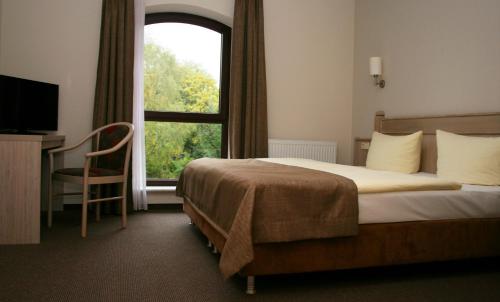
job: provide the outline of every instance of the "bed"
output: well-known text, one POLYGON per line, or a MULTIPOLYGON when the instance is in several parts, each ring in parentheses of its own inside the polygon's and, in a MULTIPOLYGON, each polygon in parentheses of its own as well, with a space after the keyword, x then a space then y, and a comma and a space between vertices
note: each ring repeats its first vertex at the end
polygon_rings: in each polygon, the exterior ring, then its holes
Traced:
MULTIPOLYGON (((347 233, 339 237, 292 240, 277 242, 252 242, 252 260, 238 271, 240 275, 247 277, 247 293, 255 293, 255 276, 263 275, 321 271, 460 259, 482 257, 500 256, 500 191, 499 187, 463 186, 461 190, 449 191, 436 190, 418 191, 414 190, 399 192, 359 194, 359 224, 354 235, 347 233)), ((383 113, 377 113, 375 120, 375 130, 382 133, 397 135, 409 134, 419 130, 424 132, 421 166, 419 175, 423 178, 430 178, 436 171, 436 150, 435 133, 437 128, 460 134, 478 136, 500 136, 500 113, 427 117, 397 118, 386 118, 383 113)), ((217 219, 202 209, 203 200, 192 200, 184 195, 184 211, 213 245, 215 249, 223 252, 228 238, 228 233, 216 223, 217 219)), ((367 154, 359 144, 368 140, 357 140, 355 146, 355 164, 362 166, 367 154)), ((294 164, 310 169, 310 163, 302 161, 294 164)), ((290 164, 281 160, 274 160, 275 163, 290 164)))

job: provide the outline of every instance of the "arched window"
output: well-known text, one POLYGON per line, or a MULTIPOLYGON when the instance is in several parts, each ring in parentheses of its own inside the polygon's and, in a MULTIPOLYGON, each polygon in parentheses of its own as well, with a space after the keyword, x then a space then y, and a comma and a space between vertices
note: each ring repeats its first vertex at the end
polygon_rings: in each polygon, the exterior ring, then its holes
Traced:
POLYGON ((175 185, 180 172, 189 161, 203 157, 218 157, 227 158, 228 143, 228 101, 231 28, 221 23, 204 17, 182 13, 154 13, 146 15, 144 37, 144 78, 146 170, 149 185, 175 185))

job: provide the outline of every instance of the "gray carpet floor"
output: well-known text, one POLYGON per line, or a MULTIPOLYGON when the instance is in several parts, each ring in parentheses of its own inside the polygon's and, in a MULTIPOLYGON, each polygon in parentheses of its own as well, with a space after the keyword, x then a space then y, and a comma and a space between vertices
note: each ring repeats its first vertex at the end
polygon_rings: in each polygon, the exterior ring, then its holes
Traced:
POLYGON ((244 295, 245 280, 236 276, 225 281, 217 269, 218 256, 210 253, 203 236, 195 227, 188 225, 188 218, 178 210, 140 212, 129 216, 128 229, 120 230, 120 219, 116 216, 105 216, 100 223, 90 222, 88 239, 79 238, 79 211, 66 211, 55 216, 53 229, 42 228, 42 241, 41 245, 0 246, 0 301, 231 301, 405 301, 500 301, 500 262, 498 258, 467 261, 318 273, 263 277, 256 279, 257 296, 244 295))

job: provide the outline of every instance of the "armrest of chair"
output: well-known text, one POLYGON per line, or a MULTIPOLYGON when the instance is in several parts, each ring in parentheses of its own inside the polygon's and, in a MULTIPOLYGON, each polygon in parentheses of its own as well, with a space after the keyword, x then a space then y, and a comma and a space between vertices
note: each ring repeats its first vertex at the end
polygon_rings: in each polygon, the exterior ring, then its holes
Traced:
POLYGON ((52 149, 48 151, 48 154, 51 155, 55 153, 67 151, 75 149, 79 147, 96 134, 97 133, 93 132, 87 136, 75 145, 62 147, 60 148, 52 149))
POLYGON ((48 154, 51 155, 55 153, 63 152, 66 151, 74 149, 80 146, 82 144, 79 144, 71 146, 56 148, 57 149, 52 149, 48 151, 48 154))
POLYGON ((94 131, 88 135, 83 139, 76 144, 71 146, 66 146, 54 149, 48 150, 49 160, 49 170, 51 174, 54 170, 54 154, 57 153, 63 152, 75 149, 79 147, 85 143, 88 140, 94 136, 97 132, 94 131))

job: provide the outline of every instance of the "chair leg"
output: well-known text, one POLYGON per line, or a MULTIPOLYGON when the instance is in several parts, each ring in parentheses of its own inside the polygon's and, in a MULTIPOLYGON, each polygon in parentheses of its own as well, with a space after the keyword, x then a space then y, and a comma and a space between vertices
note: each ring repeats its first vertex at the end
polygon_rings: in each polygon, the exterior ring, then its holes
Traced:
POLYGON ((122 184, 122 197, 123 195, 121 207, 122 213, 122 228, 126 228, 127 220, 127 210, 126 199, 127 189, 125 184, 126 183, 122 184))
POLYGON ((53 189, 52 187, 53 183, 52 179, 52 175, 50 175, 49 178, 48 192, 47 209, 47 224, 50 229, 52 226, 52 209, 53 189))
POLYGON ((122 228, 126 228, 127 223, 126 202, 126 198, 123 198, 122 201, 122 228))
MULTIPOLYGON (((101 205, 100 207, 100 202, 97 202, 95 206, 96 216, 96 221, 99 222, 100 220, 100 211, 101 205)), ((97 194, 96 199, 102 198, 101 197, 101 185, 97 185, 97 194)))
POLYGON ((100 202, 97 202, 95 206, 96 206, 95 211, 96 211, 95 215, 96 213, 96 221, 99 222, 100 220, 100 211, 101 205, 100 207, 100 202))
POLYGON ((87 235, 87 222, 88 202, 88 186, 86 182, 84 183, 83 192, 82 211, 81 233, 81 235, 84 239, 87 235))
POLYGON ((251 295, 252 295, 256 294, 255 285, 255 276, 247 276, 247 285, 246 294, 251 295))

